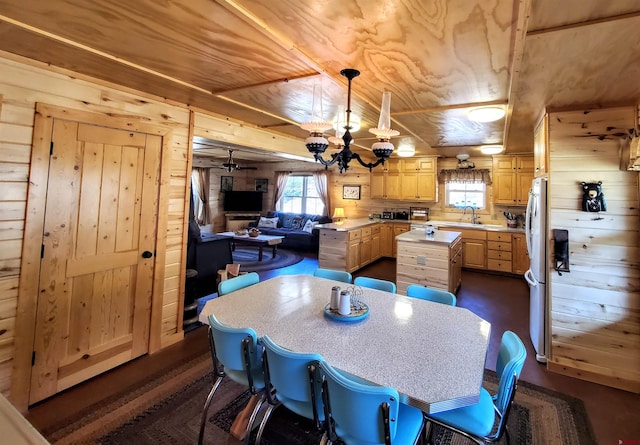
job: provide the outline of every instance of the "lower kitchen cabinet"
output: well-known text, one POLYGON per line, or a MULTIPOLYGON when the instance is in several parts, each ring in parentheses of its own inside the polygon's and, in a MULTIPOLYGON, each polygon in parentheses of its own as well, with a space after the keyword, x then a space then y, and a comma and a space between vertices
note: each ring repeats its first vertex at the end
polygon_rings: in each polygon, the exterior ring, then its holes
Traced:
POLYGON ((453 231, 462 232, 462 267, 469 268, 481 269, 485 270, 487 267, 487 233, 485 230, 450 228, 443 227, 438 230, 453 231))
POLYGON ((527 249, 526 240, 526 235, 518 233, 512 235, 512 251, 513 255, 512 268, 512 272, 516 274, 523 274, 529 269, 530 265, 530 261, 527 249))
POLYGON ((319 267, 341 270, 352 272, 361 268, 380 257, 380 224, 372 224, 362 227, 344 231, 320 229, 320 235, 318 259, 319 267))
POLYGON ((512 233, 504 232, 487 231, 487 269, 511 273, 512 271, 512 233))
POLYGON ((380 256, 394 258, 396 257, 396 246, 395 237, 403 233, 410 231, 410 223, 387 222, 379 224, 380 230, 379 234, 380 242, 380 256))

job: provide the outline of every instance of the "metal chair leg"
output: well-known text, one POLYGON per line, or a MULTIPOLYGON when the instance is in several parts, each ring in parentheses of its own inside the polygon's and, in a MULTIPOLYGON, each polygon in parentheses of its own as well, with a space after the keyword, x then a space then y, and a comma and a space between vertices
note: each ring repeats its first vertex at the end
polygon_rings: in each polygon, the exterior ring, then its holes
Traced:
POLYGON ((263 433, 267 423, 274 409, 278 407, 280 405, 269 404, 269 406, 266 411, 260 423, 258 432, 256 438, 255 445, 260 445, 262 438, 263 433))
POLYGON ((264 394, 263 393, 260 399, 254 408, 251 414, 246 428, 245 435, 243 442, 246 445, 248 445, 251 433, 252 427, 254 423, 258 413, 262 406, 265 400, 264 394))
POLYGON ((207 418, 207 414, 212 400, 214 395, 221 383, 224 377, 217 377, 208 395, 202 412, 200 428, 198 441, 198 445, 203 445, 204 434, 207 418))

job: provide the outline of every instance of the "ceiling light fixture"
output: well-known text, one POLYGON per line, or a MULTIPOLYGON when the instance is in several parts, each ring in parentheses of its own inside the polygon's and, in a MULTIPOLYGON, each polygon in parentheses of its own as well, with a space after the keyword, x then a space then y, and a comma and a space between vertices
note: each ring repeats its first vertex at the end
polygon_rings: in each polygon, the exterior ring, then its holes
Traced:
POLYGON ((505 116, 505 112, 504 107, 500 106, 487 106, 483 107, 475 108, 469 111, 467 115, 470 120, 483 123, 496 121, 503 118, 505 116))
POLYGON ((400 146, 399 144, 397 151, 397 155, 400 157, 410 157, 414 155, 415 153, 415 147, 412 146, 407 144, 401 144, 400 146))
MULTIPOLYGON (((394 146, 389 141, 391 137, 399 135, 399 132, 390 128, 390 92, 383 92, 382 104, 378 127, 368 130, 379 139, 372 146, 372 151, 378 159, 373 163, 365 163, 358 154, 351 151, 350 146, 353 140, 350 131, 355 129, 351 126, 351 87, 352 79, 359 76, 360 72, 355 69, 344 69, 339 73, 348 79, 348 90, 346 114, 346 122, 342 136, 342 145, 337 146, 342 150, 337 153, 331 154, 331 160, 325 160, 321 157, 330 143, 322 134, 333 125, 324 121, 322 115, 322 105, 321 90, 314 86, 314 95, 310 122, 304 123, 299 126, 303 129, 309 131, 310 135, 305 141, 306 147, 318 162, 322 163, 327 168, 337 162, 340 173, 349 169, 349 161, 355 159, 364 167, 370 170, 386 161, 394 151, 394 146)), ((336 131, 336 137, 339 137, 340 132, 336 131)))
POLYGON ((487 146, 482 146, 480 149, 483 154, 488 155, 492 155, 501 153, 503 150, 503 146, 501 145, 485 145, 487 146))

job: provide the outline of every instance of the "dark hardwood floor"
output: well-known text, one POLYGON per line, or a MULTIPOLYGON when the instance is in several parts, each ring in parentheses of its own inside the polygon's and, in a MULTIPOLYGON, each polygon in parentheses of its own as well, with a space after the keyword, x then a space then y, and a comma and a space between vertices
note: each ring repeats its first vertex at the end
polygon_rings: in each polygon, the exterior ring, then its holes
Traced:
MULTIPOLYGON (((522 380, 582 399, 585 404, 598 444, 640 443, 640 395, 548 372, 545 366, 537 362, 528 334, 529 298, 527 283, 519 277, 507 277, 464 270, 462 284, 457 294, 457 305, 468 309, 492 323, 490 347, 486 364, 487 368, 494 369, 501 336, 506 329, 517 333, 527 346, 528 356, 521 376, 522 380)), ((200 354, 207 350, 206 328, 200 327, 186 334, 184 340, 155 354, 142 357, 53 397, 31 408, 27 416, 37 429, 42 429, 93 404, 109 397, 115 389, 127 385, 135 386, 149 375, 163 369, 168 369, 186 358, 200 354)), ((354 274, 395 281, 395 260, 382 259, 366 267, 354 274)), ((262 280, 283 274, 310 274, 317 266, 317 258, 308 254, 301 263, 286 268, 259 273, 262 280)))

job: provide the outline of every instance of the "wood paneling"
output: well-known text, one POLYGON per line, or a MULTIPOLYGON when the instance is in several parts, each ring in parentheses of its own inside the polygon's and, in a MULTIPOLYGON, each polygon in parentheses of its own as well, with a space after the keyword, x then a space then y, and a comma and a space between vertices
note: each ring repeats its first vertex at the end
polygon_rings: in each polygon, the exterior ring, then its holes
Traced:
POLYGON ((634 128, 634 107, 550 113, 549 139, 550 229, 565 229, 569 231, 570 272, 560 275, 550 270, 552 343, 550 369, 590 380, 640 393, 640 227, 640 194, 638 173, 619 170, 619 147, 620 129, 634 128), (591 182, 602 181, 608 211, 599 214, 583 212, 580 205, 582 193, 579 181, 591 182))

